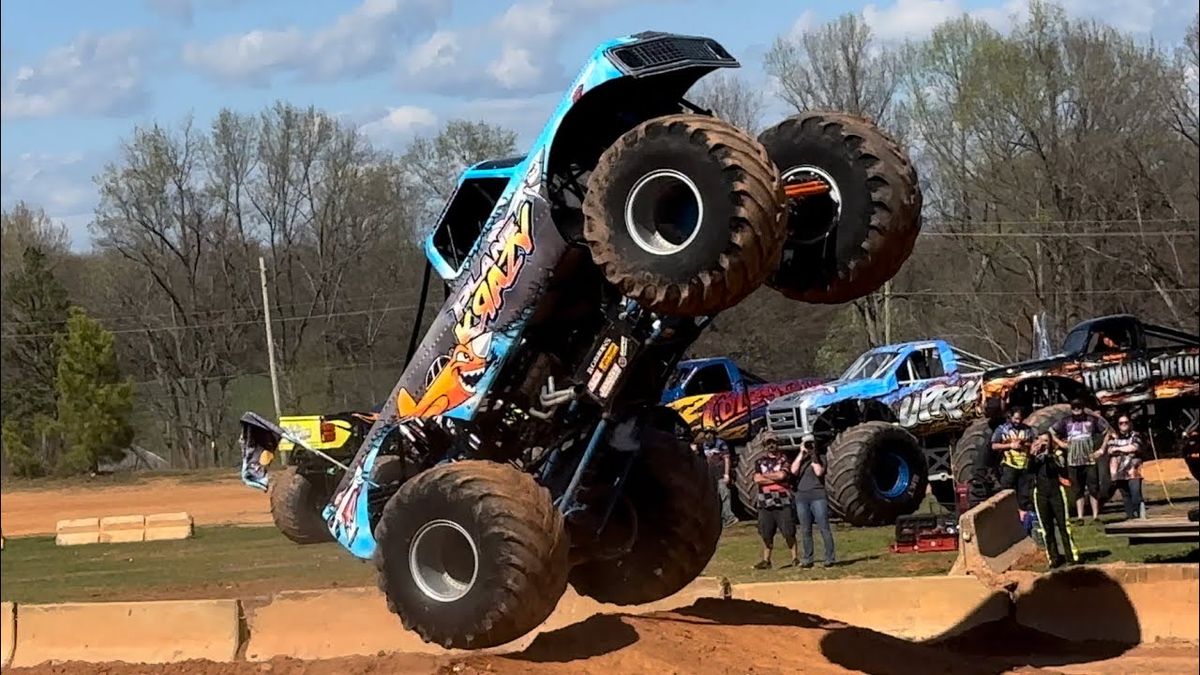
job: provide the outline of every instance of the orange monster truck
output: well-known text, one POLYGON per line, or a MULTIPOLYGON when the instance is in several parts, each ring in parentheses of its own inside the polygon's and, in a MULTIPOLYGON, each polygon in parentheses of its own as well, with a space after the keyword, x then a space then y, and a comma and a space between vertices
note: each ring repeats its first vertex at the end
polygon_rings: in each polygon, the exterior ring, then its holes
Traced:
MULTIPOLYGON (((1077 397, 1087 402, 1090 408, 1112 419, 1115 414, 1130 414, 1136 428, 1148 438, 1155 456, 1184 456, 1187 460, 1200 416, 1200 336, 1171 328, 1147 324, 1132 315, 1113 315, 1083 321, 1069 331, 1058 354, 1046 359, 1022 362, 986 371, 982 387, 982 407, 987 416, 966 429, 951 459, 956 482, 970 483, 982 457, 986 466, 992 430, 1012 406, 1022 406, 1029 412, 1025 421, 1042 433, 1069 414, 1069 402, 1077 397)), ((1200 481, 1200 462, 1187 461, 1193 475, 1200 481)), ((1106 463, 1100 463, 1102 492, 1106 491, 1106 463)))

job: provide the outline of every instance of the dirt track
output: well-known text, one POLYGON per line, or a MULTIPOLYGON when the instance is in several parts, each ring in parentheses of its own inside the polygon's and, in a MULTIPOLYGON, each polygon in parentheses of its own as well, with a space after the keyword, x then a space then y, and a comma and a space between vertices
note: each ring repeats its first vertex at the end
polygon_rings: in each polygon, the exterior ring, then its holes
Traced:
POLYGON ((196 525, 229 524, 269 524, 271 520, 266 495, 245 486, 238 480, 216 480, 201 482, 189 482, 171 478, 156 478, 132 485, 6 490, 0 503, 0 517, 5 537, 38 534, 52 534, 59 519, 186 511, 192 515, 196 525))
POLYGON ((441 657, 401 654, 305 662, 292 659, 275 659, 266 664, 189 662, 165 666, 61 664, 12 671, 31 675, 134 674, 165 673, 169 675, 238 675, 252 673, 327 675, 347 673, 428 673, 474 675, 478 674, 569 673, 583 675, 613 675, 619 673, 838 673, 858 671, 883 674, 1050 672, 1085 673, 1195 673, 1197 645, 1182 643, 1159 643, 1131 648, 1113 643, 1069 643, 1027 629, 1001 624, 986 625, 942 644, 915 644, 872 631, 831 622, 816 616, 754 602, 730 600, 702 600, 682 610, 639 616, 601 615, 538 637, 529 648, 520 654, 441 657))

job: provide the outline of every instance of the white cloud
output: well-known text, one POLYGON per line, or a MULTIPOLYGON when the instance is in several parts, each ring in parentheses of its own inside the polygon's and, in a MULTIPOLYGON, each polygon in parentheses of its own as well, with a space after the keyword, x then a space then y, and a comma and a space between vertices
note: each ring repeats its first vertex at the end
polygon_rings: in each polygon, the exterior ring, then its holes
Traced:
POLYGON ((401 106, 388 109, 384 115, 361 125, 359 129, 374 142, 385 145, 395 145, 401 140, 407 140, 420 130, 434 127, 438 121, 437 115, 433 111, 426 108, 415 106, 401 106))
POLYGON ((364 0, 356 8, 337 17, 331 24, 308 33, 295 27, 272 30, 258 29, 226 36, 207 43, 190 43, 183 48, 183 61, 188 66, 222 80, 266 84, 277 74, 292 72, 313 80, 328 80, 362 75, 386 69, 394 64, 398 47, 416 36, 428 32, 449 12, 450 0, 364 0))
POLYGON ((576 66, 565 67, 557 56, 572 27, 584 24, 602 14, 637 4, 679 2, 675 0, 519 0, 483 22, 454 31, 443 31, 409 51, 405 59, 406 67, 399 80, 400 88, 447 94, 491 98, 536 95, 558 90, 566 85, 576 66))
POLYGON ((871 27, 875 35, 882 39, 898 39, 924 36, 940 23, 965 13, 959 0, 897 0, 893 5, 882 7, 870 3, 864 7, 862 13, 864 19, 871 27))
POLYGON ((20 66, 13 77, 4 83, 0 108, 5 119, 46 117, 61 114, 81 114, 125 116, 143 109, 149 103, 149 95, 145 88, 144 75, 145 60, 149 52, 150 42, 138 31, 106 34, 82 33, 68 45, 51 49, 37 64, 20 66))
POLYGON ((52 154, 27 153, 0 164, 0 204, 7 209, 20 200, 44 209, 51 218, 66 224, 75 248, 85 248, 90 239, 87 229, 98 197, 91 179, 101 168, 104 159, 98 155, 85 155, 80 153, 52 154))
POLYGON ((458 33, 450 31, 436 31, 423 43, 414 48, 405 59, 407 70, 411 73, 417 73, 423 71, 453 67, 457 62, 461 50, 458 33))

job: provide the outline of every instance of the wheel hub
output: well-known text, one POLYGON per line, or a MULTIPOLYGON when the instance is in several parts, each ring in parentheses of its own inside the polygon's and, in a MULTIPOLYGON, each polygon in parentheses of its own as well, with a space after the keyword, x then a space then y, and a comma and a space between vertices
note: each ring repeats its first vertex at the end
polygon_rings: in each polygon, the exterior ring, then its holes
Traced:
POLYGON ((815 166, 801 165, 788 169, 782 176, 785 192, 791 195, 788 202, 789 222, 789 232, 794 241, 803 244, 810 244, 824 239, 833 233, 840 219, 842 208, 842 197, 838 185, 829 173, 815 166))
POLYGON ((465 596, 474 585, 479 571, 479 553, 473 538, 461 525, 452 521, 439 519, 427 523, 418 530, 409 547, 409 562, 411 575, 419 589, 428 597, 439 602, 454 602, 465 596))
POLYGON ((638 247, 654 255, 671 255, 684 249, 693 241, 699 232, 703 216, 703 203, 698 186, 683 173, 668 169, 659 169, 641 177, 627 195, 625 207, 625 220, 629 233, 638 247))

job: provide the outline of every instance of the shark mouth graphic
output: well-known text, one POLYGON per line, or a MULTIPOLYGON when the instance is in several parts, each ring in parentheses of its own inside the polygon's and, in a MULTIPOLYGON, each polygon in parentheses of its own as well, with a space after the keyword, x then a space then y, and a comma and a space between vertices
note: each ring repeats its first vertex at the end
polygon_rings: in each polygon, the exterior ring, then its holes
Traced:
POLYGON ((476 391, 476 387, 486 371, 486 365, 469 371, 461 371, 458 373, 459 381, 465 391, 474 394, 476 391))

